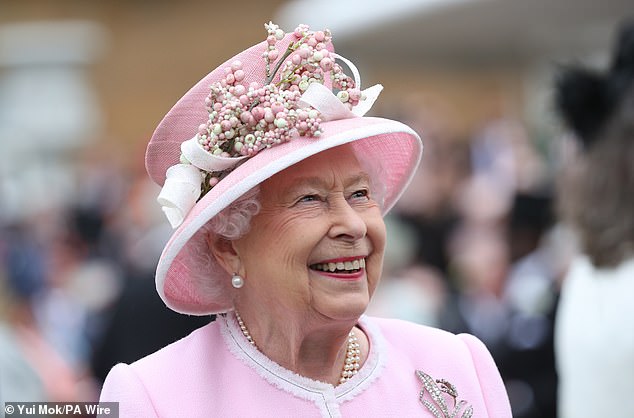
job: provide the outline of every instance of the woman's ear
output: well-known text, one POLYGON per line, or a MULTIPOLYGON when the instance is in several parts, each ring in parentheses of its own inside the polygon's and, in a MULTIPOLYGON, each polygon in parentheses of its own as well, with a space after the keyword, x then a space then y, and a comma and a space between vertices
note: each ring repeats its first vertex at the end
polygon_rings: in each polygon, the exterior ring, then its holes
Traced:
POLYGON ((209 235, 208 238, 208 244, 213 256, 228 274, 232 275, 239 271, 240 263, 239 257, 234 247, 233 242, 225 238, 213 235, 209 235))

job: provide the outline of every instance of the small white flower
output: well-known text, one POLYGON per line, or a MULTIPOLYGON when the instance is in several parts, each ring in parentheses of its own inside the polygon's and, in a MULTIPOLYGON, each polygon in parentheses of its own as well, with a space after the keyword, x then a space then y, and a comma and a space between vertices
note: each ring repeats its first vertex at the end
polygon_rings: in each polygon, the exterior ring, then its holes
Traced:
POLYGON ((349 99, 349 94, 347 91, 343 90, 337 93, 337 96, 342 103, 346 103, 349 99))

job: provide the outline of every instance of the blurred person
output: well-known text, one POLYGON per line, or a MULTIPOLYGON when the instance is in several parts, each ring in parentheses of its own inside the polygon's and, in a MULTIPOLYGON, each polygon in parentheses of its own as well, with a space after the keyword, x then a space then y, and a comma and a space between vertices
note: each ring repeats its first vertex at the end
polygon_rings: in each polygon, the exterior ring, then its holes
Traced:
POLYGON ((507 244, 501 229, 485 225, 465 223, 453 233, 449 247, 452 268, 450 277, 456 289, 453 306, 447 306, 442 323, 442 327, 454 331, 467 331, 476 335, 484 341, 495 356, 502 344, 509 325, 508 307, 503 299, 504 286, 510 267, 507 244))
MULTIPOLYGON (((111 250, 115 246, 116 238, 109 235, 106 224, 106 212, 97 196, 112 197, 112 193, 105 194, 102 185, 115 179, 96 176, 82 176, 79 182, 78 193, 72 203, 23 220, 21 224, 8 228, 6 235, 6 249, 7 288, 11 298, 8 307, 9 328, 19 348, 42 381, 44 397, 35 396, 30 400, 94 400, 98 394, 89 362, 95 337, 100 331, 99 317, 118 291, 119 280, 116 257, 111 250)), ((11 387, 19 388, 17 383, 11 387)))
POLYGON ((47 292, 40 297, 34 309, 39 323, 47 338, 76 370, 86 369, 89 361, 94 330, 97 318, 118 292, 119 276, 113 260, 99 254, 96 248, 101 240, 102 216, 97 210, 85 208, 68 208, 62 216, 64 220, 51 240, 48 250, 47 279, 47 292))
POLYGON ((101 318, 100 330, 94 340, 91 362, 92 369, 97 380, 102 383, 112 367, 121 362, 131 363, 161 348, 186 336, 191 332, 213 320, 213 316, 187 316, 178 314, 166 307, 151 284, 154 279, 155 267, 161 252, 171 233, 171 228, 165 224, 160 209, 153 210, 158 187, 149 180, 144 170, 142 179, 139 173, 134 175, 129 182, 131 186, 125 204, 113 219, 114 229, 119 230, 121 259, 119 263, 123 283, 121 291, 101 318))
POLYGON ((367 311, 368 315, 401 319, 416 323, 435 327, 439 326, 439 317, 442 305, 446 302, 448 290, 445 279, 438 271, 428 266, 415 263, 390 275, 384 273, 376 292, 367 311))
POLYGON ((364 315, 381 274, 386 237, 383 216, 399 198, 419 162, 422 150, 419 136, 408 126, 389 119, 364 117, 381 90, 379 85, 360 92, 360 81, 352 63, 345 61, 355 74, 355 80, 345 74, 335 59, 329 30, 311 32, 305 24, 288 34, 269 22, 267 40, 242 52, 206 76, 182 97, 160 123, 148 146, 145 164, 152 179, 163 186, 158 199, 175 230, 158 261, 156 288, 167 305, 177 312, 195 315, 219 314, 217 320, 173 344, 130 365, 120 364, 111 369, 102 389, 101 401, 119 401, 121 416, 209 416, 211 410, 216 416, 348 416, 511 417, 509 405, 497 368, 485 346, 473 336, 459 335, 403 321, 374 318, 364 315))
POLYGON ((546 191, 528 193, 520 193, 515 196, 508 222, 506 237, 509 248, 510 265, 504 288, 503 297, 509 309, 509 327, 506 334, 504 354, 496 357, 511 400, 515 418, 547 418, 556 416, 556 401, 557 379, 554 362, 554 318, 558 300, 561 265, 558 259, 563 254, 558 241, 554 239, 551 197, 546 191))
POLYGON ((560 384, 558 409, 561 418, 608 417, 634 417, 634 330, 634 305, 631 300, 634 290, 634 30, 634 20, 622 25, 615 44, 610 67, 604 73, 573 66, 564 67, 555 84, 555 102, 562 119, 572 131, 580 149, 567 169, 559 191, 562 220, 573 228, 579 239, 581 253, 574 259, 564 280, 556 327, 556 355, 560 384))
POLYGON ((449 242, 450 268, 449 278, 455 290, 440 315, 440 326, 453 332, 469 332, 483 340, 495 359, 508 391, 514 418, 545 418, 555 415, 556 377, 554 371, 553 329, 557 295, 557 269, 553 266, 546 240, 552 222, 549 215, 550 200, 546 196, 524 193, 517 194, 509 200, 508 195, 499 193, 499 188, 489 176, 474 173, 456 193, 457 207, 462 217, 449 242))
MULTIPOLYGON (((427 163, 420 166, 406 192, 396 205, 392 218, 397 222, 412 231, 415 237, 411 245, 415 249, 416 263, 424 267, 429 267, 437 271, 442 277, 446 277, 449 271, 449 260, 447 252, 448 243, 453 230, 458 226, 460 215, 456 208, 454 196, 470 170, 467 147, 458 141, 439 136, 426 136, 425 152, 427 163)), ((425 124, 422 129, 427 129, 425 124)))
POLYGON ((202 318, 189 318, 169 311, 146 283, 153 278, 153 270, 161 250, 170 234, 164 227, 157 228, 157 216, 148 209, 148 195, 156 192, 155 186, 149 189, 145 173, 142 182, 133 176, 106 145, 84 149, 77 162, 78 168, 77 191, 73 202, 63 213, 64 222, 55 240, 57 244, 50 249, 52 261, 49 270, 51 282, 50 290, 36 307, 36 314, 46 336, 77 369, 90 373, 100 387, 108 371, 118 362, 132 362, 182 337, 209 321, 202 318))
POLYGON ((439 321, 439 314, 448 294, 448 288, 445 277, 435 268, 419 260, 417 256, 419 243, 417 233, 408 223, 403 221, 400 216, 391 214, 385 218, 387 234, 382 277, 366 313, 373 316, 396 318, 431 326, 437 326, 439 321))
POLYGON ((525 126, 513 117, 505 115, 493 118, 485 123, 483 128, 477 132, 470 144, 471 148, 471 163, 475 177, 487 177, 495 187, 496 193, 510 204, 516 192, 529 192, 545 183, 545 165, 526 131, 525 126))
POLYGON ((0 401, 75 401, 85 398, 79 386, 80 377, 71 365, 48 340, 36 316, 36 306, 48 290, 46 272, 48 255, 45 248, 34 239, 27 226, 15 225, 3 230, 2 249, 0 264, 3 268, 0 274, 0 287, 3 294, 3 307, 0 321, 0 401))

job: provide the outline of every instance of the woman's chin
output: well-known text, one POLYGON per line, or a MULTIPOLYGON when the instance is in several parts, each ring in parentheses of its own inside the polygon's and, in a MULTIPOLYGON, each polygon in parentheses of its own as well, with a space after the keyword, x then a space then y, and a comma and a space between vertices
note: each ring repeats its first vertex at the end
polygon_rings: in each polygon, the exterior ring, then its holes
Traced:
POLYGON ((337 300, 329 300, 328 303, 318 307, 318 309, 324 316, 338 320, 356 320, 366 311, 369 301, 367 297, 351 297, 348 295, 337 300))

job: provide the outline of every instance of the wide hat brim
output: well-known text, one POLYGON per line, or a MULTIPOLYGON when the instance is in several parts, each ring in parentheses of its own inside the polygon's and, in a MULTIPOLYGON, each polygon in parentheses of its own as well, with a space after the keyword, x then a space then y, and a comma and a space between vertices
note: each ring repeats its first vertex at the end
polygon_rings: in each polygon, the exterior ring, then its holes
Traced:
MULTIPOLYGON (((357 158, 370 164, 377 165, 382 176, 381 183, 385 188, 383 215, 391 209, 410 181, 419 163, 422 153, 422 143, 416 132, 403 123, 383 118, 367 117, 353 117, 346 119, 324 122, 320 126, 322 134, 318 137, 296 137, 286 143, 269 148, 246 160, 232 171, 199 200, 170 238, 163 251, 158 263, 156 275, 156 287, 159 294, 168 307, 177 312, 194 315, 205 315, 225 312, 233 309, 231 294, 230 275, 221 268, 212 257, 206 257, 202 262, 200 252, 203 236, 195 233, 212 218, 251 189, 277 173, 311 156, 332 148, 349 143, 357 158)), ((213 75, 236 58, 240 58, 243 62, 260 56, 265 44, 261 43, 243 52, 215 70, 194 86, 172 109, 166 116, 155 132, 146 152, 146 167, 151 178, 159 184, 163 184, 167 168, 178 163, 181 143, 195 135, 197 127, 208 117, 203 101, 209 92, 209 83, 218 77, 213 75)))

